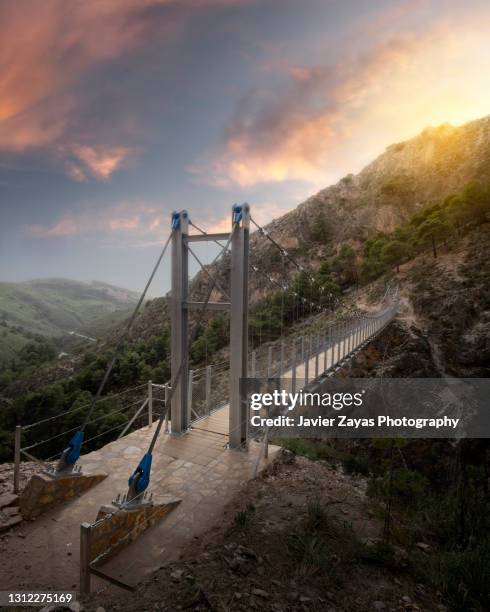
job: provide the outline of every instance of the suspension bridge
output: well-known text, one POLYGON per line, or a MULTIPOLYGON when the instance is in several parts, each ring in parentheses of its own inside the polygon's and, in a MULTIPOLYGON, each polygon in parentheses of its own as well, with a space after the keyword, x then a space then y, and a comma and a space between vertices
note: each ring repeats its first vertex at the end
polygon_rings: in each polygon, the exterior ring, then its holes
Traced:
POLYGON ((116 347, 96 394, 89 404, 16 428, 14 488, 20 490, 21 457, 50 463, 53 479, 75 473, 77 463, 82 465, 84 473, 107 472, 108 478, 76 500, 57 508, 28 527, 30 546, 51 549, 49 564, 42 560, 28 573, 34 585, 72 583, 80 568, 80 590, 89 592, 91 576, 100 587, 102 580, 125 587, 170 559, 193 537, 199 537, 213 522, 244 481, 250 479, 277 454, 277 446, 269 449, 267 438, 249 439, 249 406, 239 381, 247 378, 288 379, 293 392, 326 376, 331 376, 386 327, 398 313, 397 288, 388 287, 375 312, 353 311, 336 320, 334 316, 343 301, 324 288, 311 269, 305 267, 252 218, 248 205, 233 206, 230 233, 207 233, 193 223, 186 211, 173 213, 170 233, 133 314, 116 347), (171 340, 171 380, 149 382, 108 397, 103 394, 116 361, 167 250, 171 250, 171 291, 169 297, 171 340), (86 547, 94 527, 112 518, 110 514, 91 523, 98 508, 117 496, 114 514, 151 504, 147 493, 182 500, 178 508, 162 523, 144 535, 138 525, 138 541, 111 560, 108 574, 96 569, 86 547), (251 342, 248 323, 249 274, 258 274, 280 297, 280 331, 266 343, 251 342), (209 312, 229 312, 230 336, 229 360, 190 369, 190 350, 209 312), (250 224, 254 224, 259 236, 276 250, 283 261, 284 279, 275 276, 250 261, 250 224), (200 287, 201 299, 195 299, 189 284, 189 256, 196 260, 209 284, 200 287), (311 333, 294 333, 294 326, 284 324, 284 304, 290 303, 293 316, 313 321, 311 333), (194 249, 194 243, 206 241, 221 247, 211 266, 203 264, 194 249), (289 280, 291 267, 304 275, 310 285, 310 292, 302 292, 289 280), (56 430, 56 422, 64 422, 68 414, 78 425, 42 438, 43 432, 56 430), (229 283, 224 287, 216 272, 219 266, 229 269, 229 283), (69 542, 73 545, 71 563, 58 554, 69 542), (62 447, 57 454, 46 454, 55 443, 62 447), (87 445, 97 445, 94 451, 81 455, 87 445), (48 522, 56 514, 56 528, 48 522), (98 432, 101 421, 106 427, 98 432))

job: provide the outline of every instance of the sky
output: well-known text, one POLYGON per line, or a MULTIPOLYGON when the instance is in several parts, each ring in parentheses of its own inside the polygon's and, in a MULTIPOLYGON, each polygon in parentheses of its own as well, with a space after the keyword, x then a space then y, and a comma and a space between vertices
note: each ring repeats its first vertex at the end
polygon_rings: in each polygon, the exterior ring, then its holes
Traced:
MULTIPOLYGON (((0 0, 0 281, 20 281, 44 276, 103 281, 141 291, 168 233, 171 211, 186 208, 195 224, 212 231, 227 231, 234 202, 249 202, 254 217, 263 224, 293 208, 309 196, 351 172, 356 173, 391 144, 416 135, 426 127, 447 122, 458 125, 490 113, 490 6, 487 0, 238 0, 0 0)), ((169 288, 168 265, 164 265, 150 293, 157 296, 169 288)), ((207 262, 216 254, 214 246, 202 246, 199 253, 207 262)))

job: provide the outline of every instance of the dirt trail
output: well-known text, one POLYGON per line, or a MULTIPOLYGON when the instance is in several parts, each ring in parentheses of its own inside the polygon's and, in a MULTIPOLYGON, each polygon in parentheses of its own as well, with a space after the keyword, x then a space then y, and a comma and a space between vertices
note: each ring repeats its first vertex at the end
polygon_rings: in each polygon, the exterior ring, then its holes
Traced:
MULTIPOLYGON (((383 518, 366 495, 366 482, 363 478, 348 475, 339 467, 297 456, 292 462, 282 462, 259 478, 247 484, 221 514, 217 514, 214 528, 201 539, 190 544, 185 550, 181 561, 160 570, 133 595, 119 595, 105 599, 95 596, 85 603, 88 612, 94 612, 100 604, 107 610, 130 612, 137 610, 159 610, 166 612, 189 609, 194 611, 245 612, 256 610, 272 612, 365 612, 371 609, 399 612, 432 612, 448 610, 429 589, 411 579, 407 574, 391 573, 381 566, 364 564, 356 559, 358 547, 375 545, 383 530, 383 518), (302 565, 296 556, 304 543, 309 565, 302 565)), ((407 552, 397 548, 398 561, 402 566, 407 552)))

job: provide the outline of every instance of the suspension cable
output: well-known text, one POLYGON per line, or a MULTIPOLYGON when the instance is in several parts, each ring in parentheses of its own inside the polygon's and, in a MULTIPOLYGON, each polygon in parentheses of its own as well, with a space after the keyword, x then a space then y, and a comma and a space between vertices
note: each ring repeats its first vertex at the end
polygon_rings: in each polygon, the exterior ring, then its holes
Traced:
POLYGON ((154 267, 144 289, 123 333, 120 338, 117 344, 111 359, 108 364, 103 378, 98 388, 96 393, 91 402, 90 407, 80 429, 83 432, 90 419, 96 404, 100 398, 112 370, 115 364, 121 350, 124 342, 131 332, 134 323, 150 286, 164 256, 170 242, 172 235, 172 231, 168 237, 154 267))
MULTIPOLYGON (((251 217, 250 218, 251 222, 255 225, 260 234, 270 241, 276 249, 278 249, 282 256, 289 260, 298 270, 306 275, 310 283, 314 283, 319 287, 320 293, 324 293, 324 288, 311 272, 306 268, 295 260, 286 249, 281 246, 270 234, 270 233, 261 226, 251 217)), ((318 310, 329 311, 323 305, 314 303, 311 296, 309 303, 311 310, 314 306, 318 310)), ((344 303, 342 299, 329 292, 329 296, 333 301, 333 305, 340 305, 344 303)), ((303 304, 307 302, 306 298, 302 298, 303 304)), ((310 285, 310 289, 312 289, 312 285, 310 285)), ((303 307, 303 313, 304 311, 304 305, 303 307)))
MULTIPOLYGON (((188 250, 200 266, 203 272, 213 281, 213 277, 201 261, 197 255, 189 245, 187 246, 188 250)), ((221 286, 216 279, 216 286, 221 293, 222 293, 224 297, 230 300, 229 296, 226 292, 221 286)))

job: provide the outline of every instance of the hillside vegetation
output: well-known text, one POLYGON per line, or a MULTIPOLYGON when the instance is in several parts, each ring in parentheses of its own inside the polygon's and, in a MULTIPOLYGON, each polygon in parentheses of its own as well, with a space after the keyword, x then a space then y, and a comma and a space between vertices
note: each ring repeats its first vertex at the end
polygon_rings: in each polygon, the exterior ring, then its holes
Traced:
POLYGON ((132 292, 99 282, 85 283, 64 279, 41 279, 18 283, 0 283, 0 365, 15 360, 22 348, 33 342, 39 342, 42 338, 56 339, 58 349, 70 346, 79 336, 68 337, 69 331, 89 336, 96 336, 104 332, 107 327, 124 319, 138 296, 132 292))

